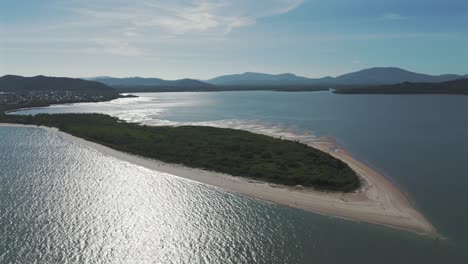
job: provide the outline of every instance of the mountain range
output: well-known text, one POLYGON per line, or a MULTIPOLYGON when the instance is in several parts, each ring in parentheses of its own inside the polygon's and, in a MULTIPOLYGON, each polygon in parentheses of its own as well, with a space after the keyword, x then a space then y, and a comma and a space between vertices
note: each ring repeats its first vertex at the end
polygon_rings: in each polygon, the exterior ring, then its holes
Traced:
POLYGON ((339 84, 362 85, 385 85, 396 84, 406 82, 436 83, 449 81, 468 77, 468 75, 445 74, 441 75, 430 75, 412 72, 403 69, 392 67, 377 67, 346 74, 336 77, 334 81, 339 84))
POLYGON ((341 75, 336 77, 310 78, 295 75, 290 73, 278 74, 273 74, 250 72, 246 72, 242 74, 223 75, 212 79, 202 81, 193 79, 167 80, 156 78, 146 78, 136 77, 124 78, 102 77, 88 78, 88 80, 94 80, 114 87, 121 86, 150 86, 172 88, 191 87, 201 89, 212 89, 216 86, 301 86, 327 85, 338 86, 345 85, 349 86, 362 85, 388 85, 406 82, 429 83, 434 83, 455 80, 464 78, 468 78, 468 74, 466 75, 447 74, 441 75, 432 75, 417 73, 394 67, 375 67, 341 75))
POLYGON ((204 81, 214 85, 227 86, 232 85, 237 86, 248 85, 246 86, 260 85, 264 86, 273 85, 300 85, 321 84, 325 84, 330 83, 335 79, 331 77, 327 77, 315 79, 299 76, 289 73, 280 74, 274 75, 272 74, 249 72, 241 74, 225 75, 204 81))
POLYGON ((286 91, 317 91, 333 89, 337 93, 445 93, 468 94, 468 75, 447 74, 443 75, 431 75, 416 73, 397 68, 386 67, 367 69, 334 77, 328 77, 312 79, 288 73, 275 75, 270 74, 249 72, 242 74, 220 76, 210 80, 202 81, 191 79, 183 79, 171 81, 155 78, 145 78, 137 77, 125 78, 99 77, 84 79, 39 76, 31 77, 25 77, 13 75, 6 75, 0 78, 0 92, 57 91, 69 91, 75 94, 95 95, 118 98, 119 93, 144 92, 208 91, 234 91, 263 90, 286 91))
POLYGON ((187 78, 183 79, 175 80, 166 80, 158 78, 145 78, 139 77, 117 78, 109 77, 104 77, 87 78, 87 80, 97 81, 105 84, 111 86, 153 86, 176 87, 210 87, 213 85, 201 81, 187 78))
POLYGON ((227 75, 216 77, 205 82, 217 85, 320 85, 324 84, 337 85, 387 85, 405 82, 425 82, 429 83, 449 81, 468 77, 468 75, 445 74, 443 75, 430 75, 412 72, 403 69, 392 67, 377 67, 366 69, 355 72, 349 73, 336 77, 310 78, 298 76, 291 73, 274 75, 270 74, 248 72, 241 74, 227 75))

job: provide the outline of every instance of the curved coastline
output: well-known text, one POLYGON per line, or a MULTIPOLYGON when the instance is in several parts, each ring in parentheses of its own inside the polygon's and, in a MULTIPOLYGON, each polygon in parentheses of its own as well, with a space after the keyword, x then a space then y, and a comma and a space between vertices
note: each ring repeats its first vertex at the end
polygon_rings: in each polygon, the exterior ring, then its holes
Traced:
POLYGON ((431 237, 439 237, 438 232, 426 218, 412 206, 410 202, 402 192, 383 175, 354 158, 328 138, 318 138, 305 144, 325 152, 346 163, 365 180, 364 186, 356 192, 350 193, 341 193, 317 191, 309 188, 296 188, 256 181, 240 177, 235 177, 225 174, 187 167, 181 165, 164 163, 160 161, 128 154, 60 131, 54 128, 30 125, 8 124, 0 124, 0 126, 29 127, 46 129, 48 131, 59 134, 66 139, 92 148, 106 155, 150 169, 225 189, 247 196, 313 212, 356 221, 360 221, 409 231, 431 237))

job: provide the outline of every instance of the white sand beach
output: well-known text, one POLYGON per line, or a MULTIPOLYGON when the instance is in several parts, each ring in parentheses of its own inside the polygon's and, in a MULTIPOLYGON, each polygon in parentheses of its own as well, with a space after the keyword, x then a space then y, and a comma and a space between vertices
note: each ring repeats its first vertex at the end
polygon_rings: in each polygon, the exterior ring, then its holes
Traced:
MULTIPOLYGON (((180 165, 166 163, 125 153, 61 132, 54 128, 40 127, 54 133, 58 133, 66 139, 93 148, 106 155, 157 171, 166 173, 225 189, 230 191, 283 205, 341 218, 381 225, 413 232, 433 237, 439 237, 437 231, 421 213, 415 209, 407 197, 391 182, 385 176, 349 155, 346 151, 335 144, 332 140, 325 138, 319 138, 306 144, 328 153, 346 163, 364 179, 365 185, 357 192, 344 194, 340 193, 316 191, 310 188, 290 187, 276 185, 204 170, 195 169, 180 165)), ((0 126, 23 126, 15 124, 0 124, 0 126)))

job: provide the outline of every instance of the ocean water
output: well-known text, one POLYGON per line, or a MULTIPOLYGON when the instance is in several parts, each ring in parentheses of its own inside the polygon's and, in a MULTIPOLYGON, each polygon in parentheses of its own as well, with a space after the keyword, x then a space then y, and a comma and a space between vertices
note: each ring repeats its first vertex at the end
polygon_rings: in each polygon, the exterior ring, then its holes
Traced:
POLYGON ((179 93, 141 94, 139 98, 118 99, 111 102, 64 105, 25 110, 21 114, 77 112, 96 112, 109 114, 128 121, 157 125, 178 125, 189 124, 231 127, 302 139, 320 135, 331 136, 355 156, 381 171, 403 190, 446 239, 432 240, 406 232, 363 223, 358 223, 280 206, 252 199, 191 181, 149 170, 106 156, 86 147, 70 142, 44 130, 29 128, 0 128, 0 234, 0 263, 29 263, 36 259, 38 263, 333 263, 341 262, 380 263, 465 263, 468 259, 468 212, 466 192, 468 179, 468 97, 439 95, 336 95, 326 92, 310 93, 253 92, 179 93))

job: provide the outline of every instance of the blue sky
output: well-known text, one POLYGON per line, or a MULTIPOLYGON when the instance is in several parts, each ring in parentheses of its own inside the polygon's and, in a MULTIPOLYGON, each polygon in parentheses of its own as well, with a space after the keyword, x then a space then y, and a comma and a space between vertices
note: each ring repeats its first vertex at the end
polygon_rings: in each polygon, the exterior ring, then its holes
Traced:
POLYGON ((66 1, 52 0, 22 0, 4 1, 0 4, 0 74, 42 75, 81 77, 109 75, 114 76, 140 76, 173 79, 185 77, 207 79, 218 75, 251 71, 274 73, 290 72, 311 77, 333 76, 365 68, 377 66, 395 66, 414 71, 432 74, 455 73, 468 74, 468 1, 462 0, 257 0, 177 0, 167 1, 145 0, 70 0, 66 1))

